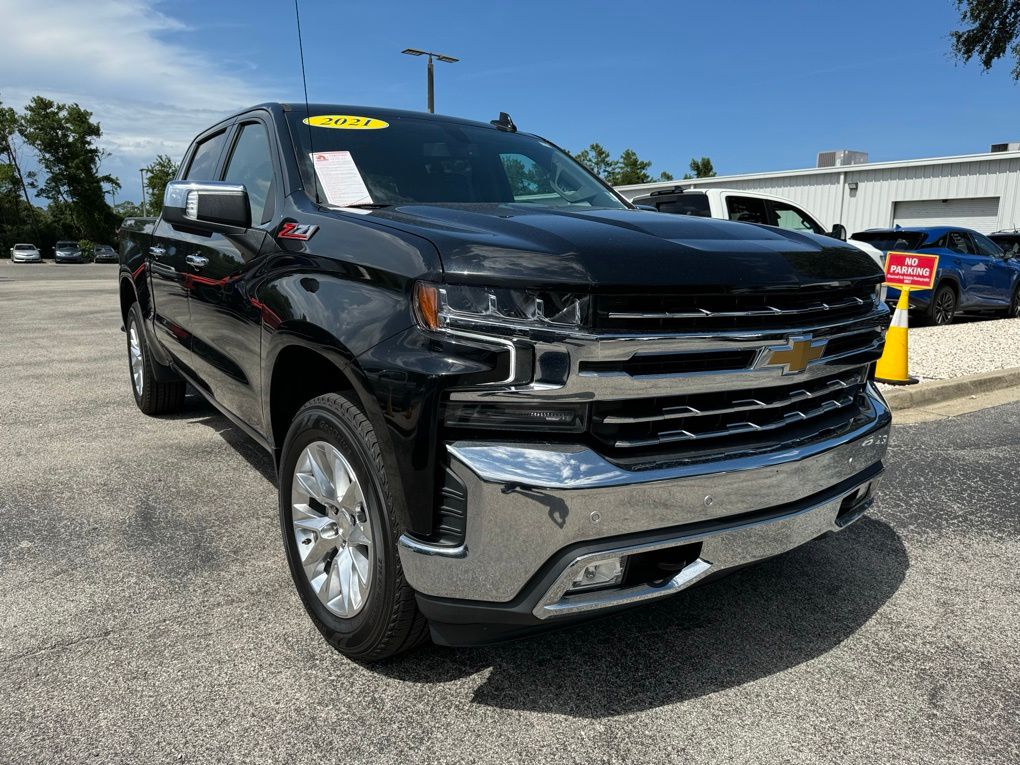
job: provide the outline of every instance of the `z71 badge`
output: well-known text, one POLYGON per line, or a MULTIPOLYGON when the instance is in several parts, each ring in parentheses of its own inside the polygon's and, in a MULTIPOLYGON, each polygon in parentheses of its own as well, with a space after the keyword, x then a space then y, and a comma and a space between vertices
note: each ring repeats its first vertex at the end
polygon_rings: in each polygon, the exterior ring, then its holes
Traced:
POLYGON ((306 224, 301 224, 294 222, 284 222, 277 235, 278 238, 306 241, 310 239, 318 229, 318 225, 306 224))

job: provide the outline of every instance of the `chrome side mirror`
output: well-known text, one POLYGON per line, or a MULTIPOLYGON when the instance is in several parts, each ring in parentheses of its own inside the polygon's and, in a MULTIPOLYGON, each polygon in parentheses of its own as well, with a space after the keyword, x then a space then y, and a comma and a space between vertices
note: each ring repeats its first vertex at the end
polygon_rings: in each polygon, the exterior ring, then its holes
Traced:
POLYGON ((163 220, 174 226, 208 232, 239 233, 251 226, 250 206, 247 191, 243 185, 212 181, 171 181, 166 187, 162 214, 163 220))

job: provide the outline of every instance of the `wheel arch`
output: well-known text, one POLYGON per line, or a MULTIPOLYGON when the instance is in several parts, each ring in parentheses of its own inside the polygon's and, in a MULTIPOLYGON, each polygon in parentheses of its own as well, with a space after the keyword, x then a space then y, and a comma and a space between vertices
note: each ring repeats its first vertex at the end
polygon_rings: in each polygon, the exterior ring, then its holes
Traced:
POLYGON ((120 309, 122 321, 125 327, 127 323, 127 316, 133 303, 138 302, 138 298, 135 286, 129 275, 122 274, 119 283, 119 293, 120 309))
POLYGON ((307 402, 325 393, 339 393, 351 399, 370 421, 383 454, 397 516, 404 528, 408 525, 409 519, 402 478, 395 459, 389 429, 376 400, 366 386, 365 379, 354 358, 343 346, 335 342, 326 344, 309 340, 306 336, 277 333, 273 347, 266 357, 264 372, 264 415, 275 463, 279 467, 286 435, 295 414, 307 402))

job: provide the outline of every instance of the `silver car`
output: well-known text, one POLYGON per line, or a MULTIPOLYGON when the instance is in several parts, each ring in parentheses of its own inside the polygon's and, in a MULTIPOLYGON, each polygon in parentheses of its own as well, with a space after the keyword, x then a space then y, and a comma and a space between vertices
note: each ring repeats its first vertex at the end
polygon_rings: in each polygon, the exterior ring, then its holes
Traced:
POLYGON ((109 245, 99 244, 94 246, 93 255, 94 262, 99 263, 107 262, 108 263, 114 263, 118 262, 118 255, 115 249, 109 245))
POLYGON ((61 240, 56 243, 55 248, 55 263, 83 263, 84 259, 79 245, 75 242, 67 240, 61 240))
POLYGON ((13 263, 41 262, 41 255, 39 250, 34 244, 24 243, 17 243, 10 249, 11 259, 13 263))

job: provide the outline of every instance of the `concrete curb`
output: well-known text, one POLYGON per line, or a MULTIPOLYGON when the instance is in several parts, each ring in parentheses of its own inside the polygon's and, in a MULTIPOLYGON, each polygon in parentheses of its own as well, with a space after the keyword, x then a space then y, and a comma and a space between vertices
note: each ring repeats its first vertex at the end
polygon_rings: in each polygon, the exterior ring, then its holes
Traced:
POLYGON ((907 386, 893 390, 884 390, 883 394, 891 409, 898 411, 928 406, 963 397, 986 393, 1020 385, 1020 367, 970 375, 911 386, 907 386))

